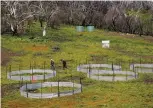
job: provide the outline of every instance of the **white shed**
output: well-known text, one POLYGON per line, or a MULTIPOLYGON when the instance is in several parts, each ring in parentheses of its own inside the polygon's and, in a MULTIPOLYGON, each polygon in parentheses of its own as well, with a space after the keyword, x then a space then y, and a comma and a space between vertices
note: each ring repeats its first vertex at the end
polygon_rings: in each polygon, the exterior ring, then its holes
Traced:
POLYGON ((109 48, 110 46, 110 40, 104 40, 106 41, 102 40, 102 47, 105 48, 109 48))

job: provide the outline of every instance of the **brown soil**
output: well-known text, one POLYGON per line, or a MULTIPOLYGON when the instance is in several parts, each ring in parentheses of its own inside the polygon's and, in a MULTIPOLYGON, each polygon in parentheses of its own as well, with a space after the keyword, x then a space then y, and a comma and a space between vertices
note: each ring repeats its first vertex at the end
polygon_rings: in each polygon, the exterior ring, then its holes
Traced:
POLYGON ((153 84, 153 79, 148 79, 144 81, 145 83, 149 84, 153 84))
POLYGON ((25 46, 25 50, 30 51, 47 51, 48 49, 48 47, 46 46, 40 46, 32 45, 34 46, 26 47, 25 46))
POLYGON ((140 37, 139 35, 129 34, 120 34, 120 36, 127 38, 133 38, 134 39, 141 38, 149 42, 153 42, 153 37, 151 36, 142 36, 140 37))
POLYGON ((1 65, 3 66, 7 65, 7 64, 10 60, 12 56, 21 56, 21 53, 15 53, 7 49, 3 48, 1 48, 1 65))
POLYGON ((151 36, 144 36, 144 39, 150 42, 153 42, 153 37, 151 36))
POLYGON ((151 60, 152 58, 153 60, 153 56, 148 56, 150 55, 146 56, 142 56, 142 58, 146 58, 151 60))

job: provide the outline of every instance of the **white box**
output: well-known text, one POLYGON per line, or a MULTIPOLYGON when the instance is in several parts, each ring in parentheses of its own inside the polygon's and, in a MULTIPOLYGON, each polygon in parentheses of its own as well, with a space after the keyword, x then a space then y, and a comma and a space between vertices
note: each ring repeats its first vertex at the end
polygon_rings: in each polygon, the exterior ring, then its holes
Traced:
POLYGON ((110 46, 110 40, 104 40, 106 41, 102 40, 102 47, 105 48, 109 48, 110 46))

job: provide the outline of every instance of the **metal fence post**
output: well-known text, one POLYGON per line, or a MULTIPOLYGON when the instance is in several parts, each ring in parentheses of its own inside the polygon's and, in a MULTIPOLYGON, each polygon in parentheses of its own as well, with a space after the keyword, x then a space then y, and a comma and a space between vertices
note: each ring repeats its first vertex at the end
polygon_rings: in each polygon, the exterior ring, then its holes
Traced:
POLYGON ((26 84, 26 93, 28 99, 28 94, 27 85, 27 81, 26 84))
POLYGON ((133 65, 133 72, 135 72, 134 62, 133 65))
POLYGON ((126 82, 127 80, 127 68, 126 70, 126 82))
POLYGON ((44 83, 45 81, 45 70, 44 72, 44 83))
POLYGON ((10 64, 9 71, 9 75, 11 79, 11 66, 10 64))
POLYGON ((60 97, 60 93, 59 86, 59 79, 58 81, 58 97, 60 97))
POLYGON ((98 81, 100 76, 99 75, 99 68, 98 71, 98 81))
POLYGON ((41 82, 41 100, 42 98, 42 80, 41 82))
POLYGON ((112 81, 116 80, 115 79, 115 74, 113 69, 113 74, 112 81))
MULTIPOLYGON (((151 62, 153 65, 153 59, 152 57, 151 62)), ((152 71, 153 73, 153 69, 152 67, 152 71)))
POLYGON ((120 69, 118 70, 122 71, 122 61, 120 61, 120 69))
POLYGON ((33 65, 32 68, 32 73, 31 84, 33 81, 33 65))
POLYGON ((90 71, 91 67, 90 69, 90 63, 89 66, 89 79, 90 77, 90 73, 91 69, 90 71))
POLYGON ((20 66, 19 64, 19 68, 20 78, 20 82, 21 80, 21 74, 20 70, 20 66))
POLYGON ((131 61, 129 59, 129 67, 131 71, 131 61))
POLYGON ((114 68, 113 61, 112 63, 112 68, 113 74, 112 81, 114 81, 115 77, 114 68))
POLYGON ((7 65, 6 67, 6 80, 7 78, 7 65))
POLYGON ((46 61, 44 61, 44 71, 45 69, 46 61))
POLYGON ((74 78, 73 80, 73 91, 72 91, 74 95, 74 78))
POLYGON ((80 76, 80 81, 81 89, 81 93, 83 91, 82 88, 82 81, 80 76))
POLYGON ((22 78, 22 83, 21 83, 23 87, 23 76, 22 78))
POLYGON ((44 60, 44 83, 45 81, 45 66, 46 62, 44 60))
POLYGON ((140 57, 140 63, 141 73, 142 71, 142 64, 141 66, 142 62, 142 59, 140 57))
POLYGON ((136 78, 136 73, 135 68, 133 63, 133 71, 135 74, 135 80, 136 78))
POLYGON ((52 92, 52 83, 51 85, 51 94, 52 92))
POLYGON ((113 61, 112 63, 112 72, 114 70, 113 61))

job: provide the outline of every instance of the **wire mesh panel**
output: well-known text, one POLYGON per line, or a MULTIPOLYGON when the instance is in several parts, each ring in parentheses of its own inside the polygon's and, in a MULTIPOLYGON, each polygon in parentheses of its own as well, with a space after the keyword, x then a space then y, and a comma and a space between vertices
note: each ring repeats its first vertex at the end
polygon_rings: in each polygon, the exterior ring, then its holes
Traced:
POLYGON ((136 72, 145 73, 153 73, 153 64, 131 64, 130 66, 130 70, 135 70, 136 72))
POLYGON ((53 92, 47 93, 41 93, 43 92, 39 93, 32 93, 28 92, 28 98, 51 98, 61 96, 65 96, 72 95, 78 93, 80 93, 82 88, 81 89, 82 85, 80 84, 69 82, 45 82, 43 83, 28 84, 23 86, 20 88, 21 97, 22 96, 27 97, 27 91, 29 90, 33 90, 41 88, 41 89, 45 87, 52 87, 50 86, 54 87, 58 87, 56 86, 61 87, 61 86, 66 87, 74 87, 77 89, 64 91, 60 92, 60 91, 53 93, 55 92, 51 93, 53 92), (59 94, 61 95, 58 95, 59 94))
POLYGON ((8 73, 7 74, 7 78, 12 80, 21 81, 22 78, 25 82, 26 79, 27 81, 34 80, 43 80, 44 78, 47 79, 51 78, 55 76, 56 76, 56 71, 48 69, 45 70, 41 69, 33 69, 29 70, 24 70, 16 71, 12 71, 8 73), (33 75, 37 73, 39 75, 33 75))
POLYGON ((78 71, 82 72, 87 73, 87 77, 95 80, 111 81, 124 81, 131 80, 137 78, 137 75, 139 74, 129 71, 121 71, 121 66, 117 65, 109 64, 93 64, 87 65, 89 64, 83 64, 85 65, 80 65, 77 67, 77 71, 78 71), (102 69, 94 69, 97 68, 102 68, 100 67, 104 68, 105 67, 109 69, 110 70, 102 69), (89 66, 90 70, 87 69, 89 66))

